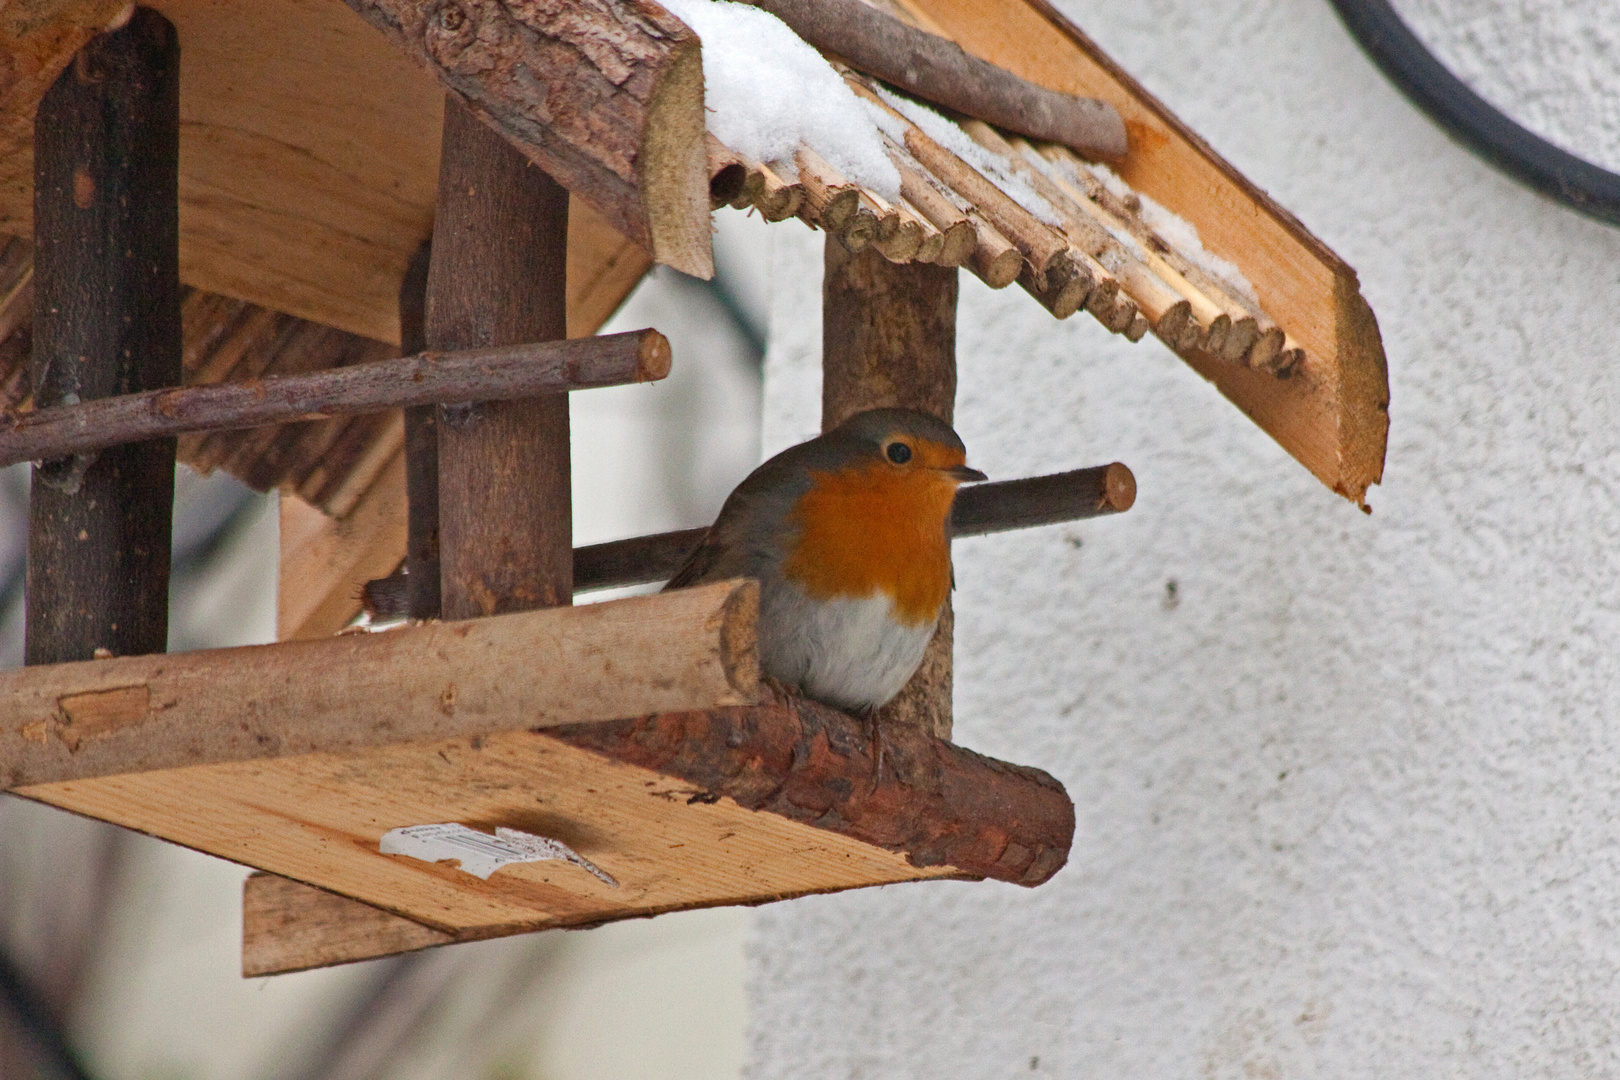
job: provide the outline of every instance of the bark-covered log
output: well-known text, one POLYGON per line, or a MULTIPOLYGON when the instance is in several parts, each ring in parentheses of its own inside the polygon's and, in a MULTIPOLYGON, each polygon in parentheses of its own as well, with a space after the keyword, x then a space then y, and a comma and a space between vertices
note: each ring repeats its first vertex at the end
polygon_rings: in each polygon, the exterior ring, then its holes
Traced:
MULTIPOLYGON (((441 585, 440 581, 438 403, 408 407, 404 410, 407 508, 407 544, 406 563, 409 573, 407 612, 414 619, 438 618, 441 610, 441 585)), ((428 277, 431 252, 430 243, 423 243, 416 252, 400 286, 401 349, 406 355, 426 349, 425 327, 428 277)))
MULTIPOLYGON (((88 43, 45 95, 35 122, 36 309, 31 366, 35 402, 49 407, 178 384, 181 372, 178 246, 179 49, 174 27, 156 12, 140 8, 125 27, 88 43)), ((44 462, 35 469, 31 495, 24 654, 31 665, 89 658, 98 648, 122 655, 165 651, 175 448, 173 439, 158 439, 44 462)))
MULTIPOLYGON (((570 603, 572 594, 569 405, 565 394, 553 393, 519 399, 444 407, 439 416, 441 607, 445 618, 466 618, 570 603)), ((426 334, 431 346, 463 348, 565 339, 568 193, 452 100, 446 102, 439 200, 430 263, 426 334)))
POLYGON ((1093 157, 1123 158, 1127 151, 1126 129, 1118 112, 1106 102, 1048 90, 964 52, 955 42, 910 26, 859 0, 744 0, 775 14, 807 42, 916 96, 1016 132, 1068 145, 1093 157))
POLYGON ((951 866, 973 878, 993 878, 1033 887, 1051 878, 1066 863, 1075 827, 1074 808, 1062 785, 1044 771, 989 759, 908 725, 875 726, 814 702, 793 698, 776 704, 669 713, 615 722, 567 725, 545 729, 545 735, 613 758, 675 776, 700 788, 702 799, 730 798, 745 808, 770 812, 901 853, 916 867, 951 866))
MULTIPOLYGON (((954 268, 922 264, 894 265, 873 250, 852 254, 840 240, 830 235, 824 245, 822 429, 829 430, 859 411, 881 407, 916 408, 951 423, 956 387, 955 327, 959 276, 954 268)), ((925 725, 932 734, 948 739, 951 733, 953 613, 948 599, 921 663, 903 690, 876 713, 879 724, 925 725)))
POLYGON ((712 276, 702 71, 698 38, 685 26, 651 0, 619 0, 613 4, 505 3, 494 0, 344 0, 438 78, 452 95, 570 190, 590 202, 620 231, 662 262, 702 278, 712 276))

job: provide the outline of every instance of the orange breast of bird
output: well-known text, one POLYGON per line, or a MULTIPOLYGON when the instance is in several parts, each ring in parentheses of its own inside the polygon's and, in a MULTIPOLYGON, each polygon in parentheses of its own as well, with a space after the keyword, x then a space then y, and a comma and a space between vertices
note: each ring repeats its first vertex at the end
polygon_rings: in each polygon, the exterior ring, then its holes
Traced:
POLYGON ((899 470, 880 461, 834 471, 812 473, 812 486, 796 505, 792 518, 799 529, 797 542, 783 565, 783 573, 815 600, 887 594, 893 601, 898 619, 911 626, 931 624, 948 598, 951 580, 950 549, 945 528, 957 485, 934 469, 899 470))

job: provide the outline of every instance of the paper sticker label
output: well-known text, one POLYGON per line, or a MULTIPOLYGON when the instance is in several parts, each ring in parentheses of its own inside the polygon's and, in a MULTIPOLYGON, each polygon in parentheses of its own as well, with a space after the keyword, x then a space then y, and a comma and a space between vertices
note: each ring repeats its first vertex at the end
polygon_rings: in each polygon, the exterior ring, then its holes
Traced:
POLYGON ((500 826, 492 836, 455 822, 396 828, 385 834, 380 841, 380 853, 402 855, 430 862, 456 860, 461 870, 486 880, 496 871, 509 864, 553 860, 565 861, 580 867, 612 887, 618 887, 618 881, 560 841, 500 826))

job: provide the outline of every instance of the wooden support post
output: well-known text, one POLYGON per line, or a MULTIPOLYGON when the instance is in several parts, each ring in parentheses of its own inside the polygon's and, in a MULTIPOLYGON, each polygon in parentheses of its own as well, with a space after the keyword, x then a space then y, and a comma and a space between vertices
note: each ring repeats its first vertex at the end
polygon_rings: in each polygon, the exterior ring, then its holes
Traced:
MULTIPOLYGON (((441 570, 439 552, 439 454, 436 404, 405 408, 406 483, 408 507, 408 532, 406 562, 408 573, 408 615, 417 619, 438 618, 441 608, 441 570)), ((425 323, 431 244, 424 242, 414 256, 400 287, 401 352, 406 356, 426 349, 425 323)))
MULTIPOLYGON (((449 620, 572 603, 572 574, 568 396, 557 394, 528 400, 443 406, 439 418, 439 483, 442 614, 449 620)), ((426 334, 430 348, 445 349, 545 341, 566 337, 565 279, 568 193, 452 98, 446 100, 439 199, 429 275, 426 334)))
MULTIPOLYGON (((37 406, 71 403, 178 384, 182 368, 178 286, 179 49, 175 30, 161 15, 143 7, 120 30, 92 39, 46 93, 35 119, 36 318, 31 369, 37 406)), ((165 651, 175 444, 169 437, 43 463, 35 468, 31 494, 25 655, 30 665, 90 658, 98 648, 125 655, 165 651)))
MULTIPOLYGON (((852 414, 869 408, 900 406, 923 410, 951 423, 956 385, 955 323, 958 283, 956 269, 926 264, 891 264, 872 248, 853 255, 831 235, 826 241, 823 298, 823 430, 829 430, 852 414)), ((879 723, 920 725, 937 737, 949 739, 951 731, 951 651, 953 616, 948 600, 934 637, 916 674, 896 699, 878 711, 879 723)))

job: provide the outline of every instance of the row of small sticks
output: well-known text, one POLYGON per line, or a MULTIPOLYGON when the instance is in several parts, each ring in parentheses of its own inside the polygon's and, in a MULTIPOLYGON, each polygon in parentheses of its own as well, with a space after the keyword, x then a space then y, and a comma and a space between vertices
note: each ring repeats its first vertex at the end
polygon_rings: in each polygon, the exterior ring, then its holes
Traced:
POLYGON ((845 69, 844 76, 855 93, 894 116, 904 144, 882 136, 901 179, 901 200, 896 205, 852 182, 806 145, 798 148, 793 165, 798 177, 789 180, 766 164, 746 159, 710 139, 711 199, 718 206, 753 207, 769 222, 795 216, 838 237, 851 252, 872 246, 890 261, 966 267, 987 285, 998 290, 1016 281, 1061 320, 1084 308, 1111 331, 1138 342, 1150 329, 1176 352, 1195 350, 1281 377, 1296 372, 1305 352, 1250 300, 1196 266, 1144 224, 1135 195, 1117 196, 1069 148, 1005 135, 981 121, 965 120, 959 125, 977 144, 1007 161, 1008 169, 1044 199, 1061 219, 1061 231, 1042 221, 968 163, 935 141, 881 98, 863 77, 845 69))

